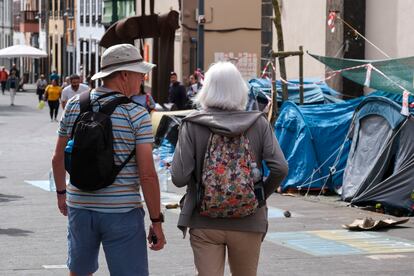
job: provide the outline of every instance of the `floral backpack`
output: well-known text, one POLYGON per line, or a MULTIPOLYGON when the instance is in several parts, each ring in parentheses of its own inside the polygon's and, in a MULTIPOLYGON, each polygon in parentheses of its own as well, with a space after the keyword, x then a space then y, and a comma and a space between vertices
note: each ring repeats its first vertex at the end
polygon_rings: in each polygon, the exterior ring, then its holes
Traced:
POLYGON ((205 156, 201 180, 202 180, 199 209, 201 215, 214 218, 240 218, 254 214, 258 206, 258 202, 254 192, 254 181, 252 177, 252 163, 255 162, 249 148, 249 141, 247 137, 243 135, 235 137, 228 137, 212 133, 210 136, 209 143, 205 156))

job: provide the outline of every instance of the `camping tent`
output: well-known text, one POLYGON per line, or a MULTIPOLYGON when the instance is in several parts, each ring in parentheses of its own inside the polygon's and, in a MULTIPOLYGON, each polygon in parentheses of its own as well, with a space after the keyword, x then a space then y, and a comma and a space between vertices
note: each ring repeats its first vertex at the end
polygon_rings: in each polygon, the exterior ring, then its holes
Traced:
POLYGON ((1 49, 0 52, 0 58, 9 58, 26 57, 37 58, 48 57, 47 53, 43 51, 33 47, 25 45, 14 45, 9 47, 1 49))
POLYGON ((298 106, 292 102, 286 102, 282 105, 280 113, 275 126, 275 132, 282 150, 289 164, 289 174, 281 185, 283 191, 290 189, 315 189, 320 190, 323 186, 333 191, 340 187, 342 183, 342 173, 346 163, 347 156, 349 149, 349 144, 345 140, 354 111, 363 98, 360 98, 352 100, 333 104, 325 104, 298 106))
MULTIPOLYGON (((304 104, 315 104, 326 103, 341 102, 339 93, 328 86, 325 82, 318 79, 310 78, 306 78, 304 81, 304 104)), ((256 99, 258 104, 258 109, 262 110, 267 104, 269 99, 271 99, 271 83, 270 79, 264 78, 254 78, 249 80, 250 92, 249 97, 248 110, 255 109, 254 106, 256 99)), ((288 91, 288 100, 297 103, 300 101, 299 90, 299 80, 289 80, 288 91)), ((280 81, 276 81, 276 87, 278 92, 277 97, 278 103, 281 104, 282 100, 282 85, 280 81)))
POLYGON ((406 117, 400 114, 401 106, 386 97, 368 97, 357 107, 352 124, 352 132, 350 137, 352 142, 344 174, 341 198, 356 205, 364 205, 376 203, 380 203, 384 206, 396 209, 402 210, 406 213, 412 213, 414 209, 414 201, 410 194, 414 191, 414 120, 413 116, 406 117))

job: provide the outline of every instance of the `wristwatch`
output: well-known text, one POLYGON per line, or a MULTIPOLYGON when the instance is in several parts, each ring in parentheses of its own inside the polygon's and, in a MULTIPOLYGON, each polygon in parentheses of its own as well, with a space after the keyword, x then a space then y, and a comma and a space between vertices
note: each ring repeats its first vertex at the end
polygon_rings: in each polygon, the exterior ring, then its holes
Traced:
POLYGON ((151 222, 154 223, 160 223, 158 222, 163 223, 164 221, 164 217, 163 213, 160 213, 158 217, 159 218, 152 218, 150 217, 151 222))

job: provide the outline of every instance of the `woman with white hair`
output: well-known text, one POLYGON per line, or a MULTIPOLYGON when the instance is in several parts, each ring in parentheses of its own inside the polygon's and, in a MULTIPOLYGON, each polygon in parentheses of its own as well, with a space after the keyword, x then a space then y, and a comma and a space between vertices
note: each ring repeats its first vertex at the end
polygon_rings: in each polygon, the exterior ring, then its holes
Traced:
POLYGON ((245 111, 248 97, 248 88, 240 73, 231 62, 219 62, 210 67, 205 76, 203 87, 194 100, 202 109, 191 114, 183 119, 179 134, 179 138, 172 163, 172 181, 178 187, 186 187, 186 195, 181 202, 181 212, 178 225, 185 235, 187 228, 189 228, 191 246, 194 254, 194 260, 198 275, 223 275, 227 249, 230 268, 233 275, 256 275, 261 244, 268 228, 266 200, 276 189, 288 173, 287 164, 270 124, 260 111, 245 111), (262 162, 266 164, 270 172, 269 176, 263 181, 261 176, 262 162))

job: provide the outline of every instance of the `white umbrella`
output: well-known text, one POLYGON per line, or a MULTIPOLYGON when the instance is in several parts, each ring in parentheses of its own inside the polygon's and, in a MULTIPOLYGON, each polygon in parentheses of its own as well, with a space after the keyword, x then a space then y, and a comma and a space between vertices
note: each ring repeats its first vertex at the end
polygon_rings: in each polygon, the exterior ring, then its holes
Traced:
POLYGON ((48 55, 47 53, 37 48, 25 45, 14 45, 9 47, 1 49, 0 52, 0 58, 10 58, 25 57, 38 58, 47 57, 48 55))

